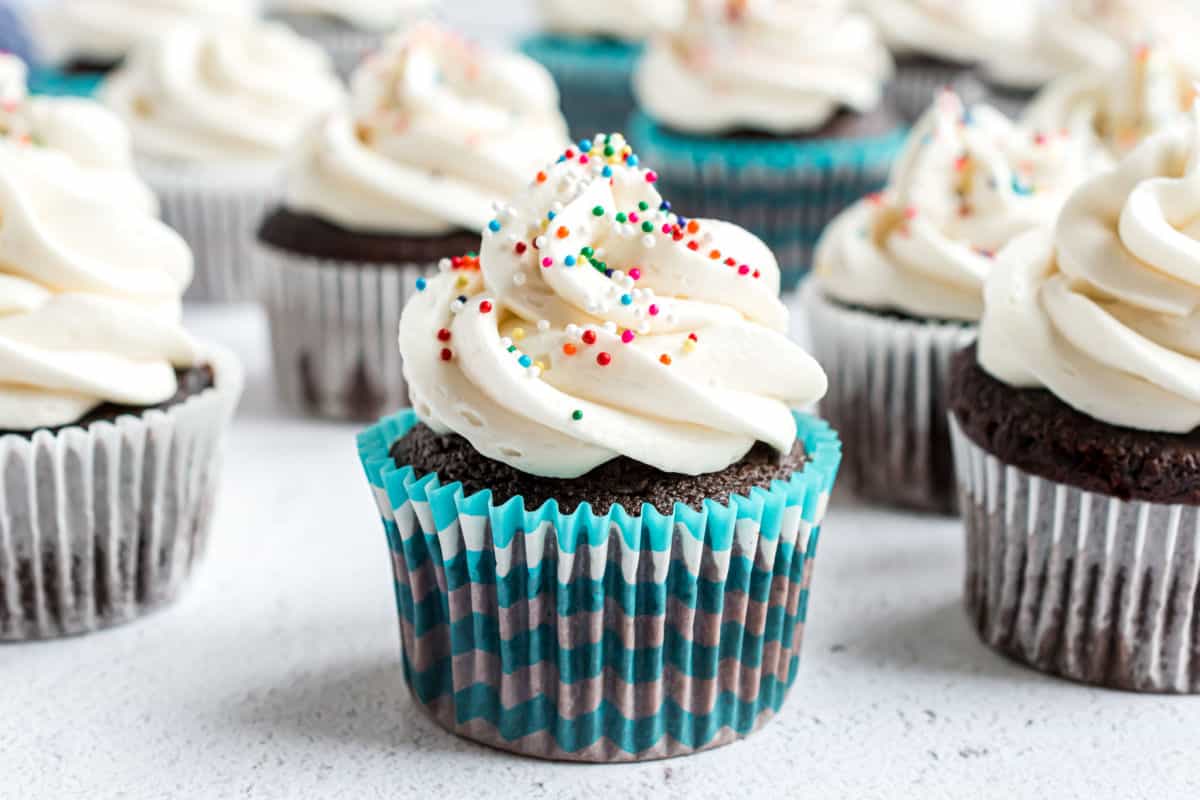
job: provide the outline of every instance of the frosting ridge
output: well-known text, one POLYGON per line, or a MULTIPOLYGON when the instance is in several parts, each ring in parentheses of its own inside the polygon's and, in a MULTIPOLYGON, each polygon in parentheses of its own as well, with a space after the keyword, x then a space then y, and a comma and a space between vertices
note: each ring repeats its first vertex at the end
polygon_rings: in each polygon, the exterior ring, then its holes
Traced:
POLYGON ((540 0, 539 7, 546 28, 552 32, 578 36, 610 36, 632 42, 641 41, 653 34, 674 29, 683 22, 687 0, 656 0, 652 4, 635 0, 613 0, 603 3, 581 3, 570 0, 540 0))

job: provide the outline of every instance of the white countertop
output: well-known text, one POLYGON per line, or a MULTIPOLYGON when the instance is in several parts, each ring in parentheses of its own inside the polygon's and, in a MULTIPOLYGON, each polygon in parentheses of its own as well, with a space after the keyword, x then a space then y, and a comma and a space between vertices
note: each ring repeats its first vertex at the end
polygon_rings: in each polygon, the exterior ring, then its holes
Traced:
POLYGON ((835 506, 824 527, 800 676, 782 713, 758 735, 732 746, 685 759, 628 766, 554 765, 495 752, 446 735, 412 707, 399 671, 398 634, 385 539, 354 452, 354 428, 291 417, 276 404, 267 363, 264 321, 256 310, 190 310, 187 321, 195 332, 235 347, 249 366, 248 390, 232 435, 210 554, 181 603, 137 624, 84 638, 0 648, 0 798, 70 798, 454 798, 777 797, 796 798, 953 797, 1154 798, 1195 797, 1200 788, 1196 743, 1200 727, 1200 699, 1141 696, 1086 688, 1035 674, 995 656, 977 641, 960 606, 961 535, 956 522, 835 506))

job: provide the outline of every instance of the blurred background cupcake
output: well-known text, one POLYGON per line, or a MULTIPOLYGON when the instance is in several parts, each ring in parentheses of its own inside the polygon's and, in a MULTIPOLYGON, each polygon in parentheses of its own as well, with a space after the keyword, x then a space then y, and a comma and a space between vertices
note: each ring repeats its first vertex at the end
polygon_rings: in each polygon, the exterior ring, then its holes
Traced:
POLYGON ((810 267, 812 249, 822 229, 842 208, 883 185, 890 164, 903 141, 904 131, 884 101, 884 87, 893 70, 890 57, 867 17, 849 12, 840 0, 802 3, 768 0, 761 2, 691 3, 686 24, 676 33, 655 39, 637 68, 635 87, 641 108, 631 124, 630 137, 656 168, 664 190, 682 215, 728 219, 753 231, 772 247, 782 268, 784 288, 793 287, 810 267))
POLYGON ((1200 244, 1200 122, 1186 120, 1145 141, 1116 167, 1086 182, 1070 197, 1054 229, 1026 234, 1001 253, 988 278, 979 344, 956 357, 950 391, 958 477, 966 510, 968 608, 982 638, 1001 653, 1040 670, 1076 680, 1134 691, 1200 693, 1200 652, 1196 648, 1197 554, 1200 550, 1200 315, 1200 280, 1196 258, 1200 244))
POLYGON ((952 356, 973 338, 983 306, 983 286, 998 252, 1020 233, 1051 224, 1068 193, 1098 167, 1079 141, 1058 133, 1046 135, 1021 129, 989 106, 965 107, 954 94, 943 93, 913 130, 884 191, 861 200, 830 225, 817 250, 815 272, 802 291, 816 356, 824 363, 838 364, 820 411, 841 433, 846 446, 845 483, 863 499, 941 513, 953 513, 957 504, 945 395, 952 356))
POLYGON ((330 114, 307 137, 290 167, 285 200, 268 214, 258 231, 278 386, 292 405, 325 416, 370 421, 409 402, 399 361, 392 356, 402 307, 422 276, 435 274, 440 260, 445 271, 477 270, 480 232, 497 217, 492 203, 525 187, 548 153, 567 147, 567 132, 552 79, 542 67, 524 56, 481 48, 446 30, 426 22, 393 38, 356 71, 350 107, 330 114))
POLYGON ((436 5, 437 0, 267 0, 268 16, 287 25, 300 35, 317 42, 329 53, 340 75, 347 78, 367 55, 380 47, 388 34, 419 19, 436 5))
POLYGON ((654 34, 674 30, 682 23, 686 0, 656 0, 652 2, 621 0, 599 3, 580 3, 567 0, 539 0, 544 32, 523 40, 521 47, 524 52, 547 67, 553 75, 562 95, 563 110, 575 138, 589 138, 596 133, 624 126, 635 107, 631 81, 635 64, 642 51, 644 41, 654 34))
POLYGON ((252 246, 254 226, 279 195, 283 169, 290 151, 318 116, 341 103, 345 94, 328 58, 318 46, 271 22, 223 27, 176 26, 160 38, 136 50, 122 67, 107 78, 100 91, 101 99, 127 122, 131 130, 138 170, 159 196, 164 220, 183 235, 196 253, 196 279, 187 296, 191 300, 234 302, 258 297, 252 246))
POLYGON ((38 67, 32 74, 32 88, 37 93, 90 95, 104 77, 119 65, 133 49, 156 39, 172 26, 183 23, 225 25, 248 22, 257 14, 258 4, 253 0, 45 0, 30 4, 30 24, 35 40, 35 51, 38 67))
POLYGON ((480 263, 433 277, 405 307, 399 345, 414 407, 386 419, 360 436, 360 454, 380 508, 392 555, 406 679, 416 703, 449 731, 492 746, 542 758, 611 762, 678 756, 726 744, 767 724, 795 682, 818 533, 841 456, 836 435, 825 422, 791 411, 819 399, 827 383, 822 368, 786 335, 789 313, 779 298, 779 268, 763 242, 733 224, 706 220, 697 235, 755 269, 753 275, 726 268, 672 235, 686 226, 669 208, 623 138, 614 133, 568 149, 503 204, 484 237, 480 263))
POLYGON ((191 256, 183 240, 129 197, 127 174, 88 166, 78 157, 10 127, 0 134, 0 214, 5 226, 0 242, 0 463, 0 504, 4 509, 5 558, 0 559, 0 640, 24 640, 85 633, 134 619, 174 599, 204 552, 219 479, 221 439, 241 392, 242 374, 236 359, 224 350, 197 342, 182 328, 180 298, 191 275, 191 256))
POLYGON ((1040 4, 1038 0, 862 0, 860 4, 872 17, 896 60, 896 73, 890 92, 892 102, 905 119, 914 120, 921 115, 941 90, 948 88, 970 91, 972 74, 978 65, 996 64, 995 82, 1002 86, 1016 84, 1016 88, 1023 91, 1035 88, 1046 77, 1039 74, 1031 78, 1009 67, 1011 56, 1030 40, 1040 4))

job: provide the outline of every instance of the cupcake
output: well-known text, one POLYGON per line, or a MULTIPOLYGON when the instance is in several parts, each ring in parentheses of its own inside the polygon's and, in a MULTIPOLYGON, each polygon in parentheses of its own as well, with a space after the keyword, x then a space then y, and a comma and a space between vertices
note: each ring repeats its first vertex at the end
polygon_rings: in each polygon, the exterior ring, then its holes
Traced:
POLYGON ((12 54, 28 62, 32 57, 32 46, 27 28, 24 21, 14 8, 6 5, 0 8, 0 52, 12 54))
POLYGON ((1087 141, 1092 148, 1118 159, 1131 151, 1146 138, 1174 124, 1186 121, 1196 95, 1196 85, 1200 78, 1200 59, 1192 58, 1189 53, 1161 45, 1143 46, 1129 50, 1121 65, 1106 71, 1086 71, 1058 78, 1040 93, 1026 115, 1027 123, 1045 130, 1065 129, 1087 141))
POLYGON ((32 6, 31 21, 41 68, 34 71, 31 84, 36 92, 87 96, 92 94, 104 76, 117 67, 132 50, 157 38, 170 27, 183 23, 212 24, 248 23, 256 14, 256 3, 251 0, 124 0, 49 0, 32 6))
POLYGON ((820 366, 786 336, 787 310, 778 297, 780 272, 767 246, 746 231, 726 222, 685 220, 673 215, 619 133, 567 151, 497 212, 498 229, 484 235, 480 261, 434 276, 404 309, 399 343, 414 405, 360 435, 360 453, 383 517, 394 565, 406 679, 418 706, 455 734, 528 756, 585 761, 625 761, 681 755, 727 743, 760 727, 778 710, 794 680, 818 531, 841 454, 836 434, 823 422, 791 410, 819 399, 827 383, 820 366))
POLYGON ((388 34, 418 19, 435 5, 435 0, 269 0, 270 17, 285 24, 304 37, 318 42, 330 55, 339 74, 348 78, 365 56, 379 48, 388 34))
POLYGON ((891 89, 892 101, 904 118, 914 120, 922 114, 939 91, 949 87, 964 89, 963 81, 971 78, 978 64, 986 64, 999 86, 1011 85, 1019 91, 1030 89, 1029 78, 1011 67, 1011 54, 1030 38, 1038 6, 1036 0, 1014 0, 1007 2, 992 0, 862 0, 861 4, 874 20, 895 57, 897 70, 891 89), (994 73, 989 68, 994 64, 998 67, 994 73))
POLYGON ((282 393, 295 407, 326 416, 369 421, 408 403, 404 379, 393 352, 402 307, 420 276, 432 274, 441 259, 454 266, 474 260, 482 230, 494 216, 493 201, 519 191, 547 154, 567 146, 567 135, 553 82, 543 68, 521 55, 484 50, 439 27, 424 24, 394 38, 356 72, 350 106, 329 115, 307 137, 290 167, 286 195, 259 226, 258 239, 277 378, 282 393))
POLYGON ((124 66, 106 80, 99 95, 130 125, 138 170, 159 196, 164 220, 183 235, 196 255, 196 277, 187 299, 228 302, 254 300, 258 292, 252 255, 253 227, 279 195, 288 153, 322 114, 341 103, 344 94, 326 55, 319 48, 273 23, 219 28, 181 26, 133 54, 124 66))
POLYGON ((675 29, 681 24, 687 0, 656 0, 652 3, 624 0, 602 3, 583 4, 566 0, 542 0, 539 4, 545 31, 522 42, 522 51, 549 68, 561 91, 564 111, 575 138, 585 138, 626 122, 636 107, 631 82, 635 64, 642 51, 645 40, 655 34, 675 29))
POLYGON ((1112 170, 1086 182, 1069 199, 1054 230, 1023 235, 1002 253, 988 278, 979 344, 955 358, 950 389, 951 422, 967 535, 967 605, 983 639, 998 651, 1040 670, 1084 682, 1137 691, 1200 693, 1200 654, 1195 645, 1197 553, 1200 549, 1200 362, 1195 342, 1200 340, 1200 282, 1195 255, 1200 246, 1200 122, 1195 119, 1151 137, 1112 170))
POLYGON ((866 18, 845 12, 842 3, 800 4, 771 0, 737 7, 726 15, 695 3, 683 28, 674 36, 656 38, 638 67, 634 86, 642 109, 634 118, 630 133, 647 159, 658 166, 665 194, 673 198, 681 213, 732 220, 763 238, 779 257, 785 289, 794 286, 809 267, 812 248, 825 224, 854 200, 881 187, 904 134, 883 102, 883 87, 891 71, 891 59, 866 18))
POLYGON ((955 95, 945 92, 915 127, 884 191, 861 200, 831 224, 817 248, 814 274, 801 291, 818 360, 840 366, 820 410, 841 432, 846 445, 846 481, 863 499, 941 513, 954 512, 957 499, 944 396, 952 355, 973 339, 983 307, 983 286, 999 250, 1020 234, 1050 224, 1070 191, 1095 169, 1082 146, 1068 137, 1030 132, 1014 125, 989 106, 964 107, 955 95))
POLYGON ((106 193, 67 155, 24 139, 0 139, 0 213, 5 223, 0 245, 0 461, 4 464, 0 495, 0 640, 27 640, 85 633, 140 617, 175 598, 204 551, 218 482, 221 437, 241 391, 241 368, 228 352, 198 343, 182 329, 180 297, 191 273, 191 255, 180 237, 156 219, 106 193))

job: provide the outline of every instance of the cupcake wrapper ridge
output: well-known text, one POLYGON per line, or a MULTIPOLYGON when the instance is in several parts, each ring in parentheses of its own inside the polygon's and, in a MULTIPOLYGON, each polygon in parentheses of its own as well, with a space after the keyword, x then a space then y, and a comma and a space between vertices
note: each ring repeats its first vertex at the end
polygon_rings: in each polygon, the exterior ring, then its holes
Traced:
POLYGON ((970 95, 973 67, 968 65, 920 63, 916 64, 901 63, 888 87, 888 97, 893 108, 906 120, 913 123, 924 114, 942 90, 949 88, 970 95))
POLYGON ((417 423, 408 410, 361 434, 358 448, 382 515, 393 562, 406 679, 417 704, 449 731, 492 746, 535 757, 583 761, 629 761, 676 756, 724 744, 753 732, 777 712, 795 678, 818 534, 840 459, 840 443, 827 423, 796 415, 811 461, 801 473, 722 504, 707 500, 699 511, 680 505, 667 516, 646 505, 636 516, 617 506, 603 516, 584 505, 572 514, 560 513, 556 501, 528 510, 521 496, 495 506, 490 490, 465 497, 461 484, 442 485, 435 474, 416 478, 412 467, 397 468, 388 455, 389 445, 417 423))
POLYGON ((750 230, 769 245, 780 263, 783 289, 793 288, 810 269, 813 251, 824 228, 843 209, 885 185, 891 161, 905 140, 902 128, 878 138, 800 142, 789 140, 711 140, 677 134, 656 125, 646 114, 636 113, 629 124, 629 136, 645 164, 653 165, 658 174, 662 193, 684 215, 727 220, 750 230))
POLYGON ((828 392, 820 405, 822 413, 842 434, 846 456, 843 466, 843 482, 862 499, 943 514, 956 513, 958 501, 945 397, 953 355, 974 340, 976 327, 956 323, 904 320, 847 308, 827 299, 815 279, 809 279, 799 292, 811 332, 815 358, 821 363, 839 365, 831 374, 828 392))
POLYGON ((170 408, 59 431, 38 431, 31 438, 12 434, 0 438, 0 641, 43 639, 87 633, 131 621, 175 599, 205 550, 219 480, 222 436, 240 397, 243 380, 241 368, 233 354, 209 347, 204 360, 214 366, 216 386, 170 408))
POLYGON ((632 86, 632 73, 641 51, 640 47, 614 42, 602 42, 583 39, 575 40, 552 36, 534 36, 522 42, 521 49, 527 55, 545 66, 553 76, 560 92, 562 112, 568 121, 572 137, 576 140, 622 129, 636 107, 632 86))
POLYGON ((982 640, 994 649, 1037 670, 1086 683, 1139 692, 1200 694, 1200 594, 1200 507, 1125 501, 1041 478, 1002 462, 969 439, 954 418, 950 419, 967 534, 966 606, 982 640))
POLYGON ((347 81, 367 55, 371 54, 380 48, 386 37, 386 33, 358 29, 348 24, 319 15, 298 13, 272 12, 271 18, 286 25, 302 37, 317 42, 329 55, 339 76, 347 81))
POLYGON ((400 317, 405 304, 416 291, 416 279, 436 271, 436 265, 400 264, 381 265, 323 260, 293 254, 260 244, 258 260, 262 268, 264 301, 269 321, 276 381, 285 400, 295 408, 329 418, 362 421, 376 420, 388 410, 408 406, 408 392, 400 361, 395 355, 400 317))

